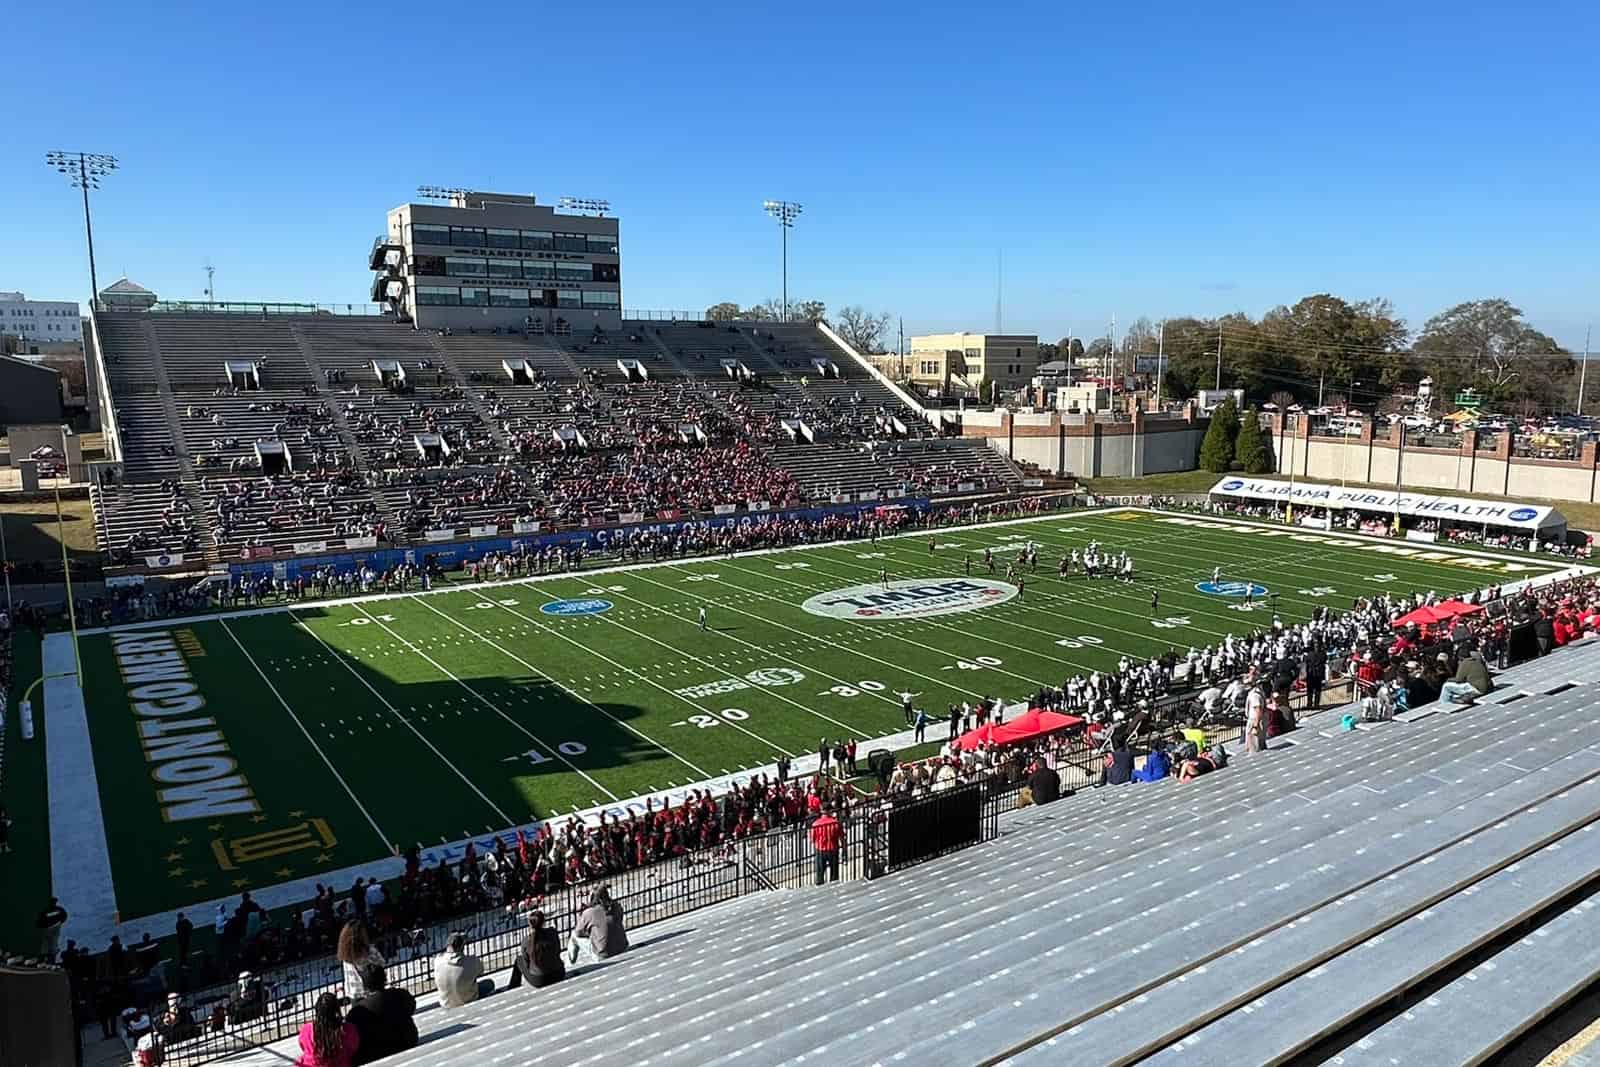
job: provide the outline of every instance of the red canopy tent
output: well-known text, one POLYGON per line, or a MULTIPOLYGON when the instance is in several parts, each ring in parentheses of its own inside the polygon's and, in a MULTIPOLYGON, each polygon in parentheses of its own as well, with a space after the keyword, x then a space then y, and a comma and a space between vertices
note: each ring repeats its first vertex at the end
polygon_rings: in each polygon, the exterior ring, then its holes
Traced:
POLYGON ((1395 629, 1402 629, 1414 624, 1424 631, 1430 631, 1444 626, 1459 617, 1481 614, 1485 610, 1482 606, 1468 604, 1458 600, 1447 600, 1435 605, 1424 605, 1396 620, 1393 625, 1395 629))
POLYGON ((1017 744, 1082 725, 1084 721, 1081 717, 1061 714, 1041 709, 1031 709, 1013 720, 999 725, 987 724, 961 735, 957 743, 961 751, 970 750, 990 742, 1002 745, 1017 744))
POLYGON ((1431 627, 1455 617, 1453 613, 1442 610, 1440 606, 1423 605, 1395 620, 1392 626, 1396 629, 1403 629, 1411 625, 1415 625, 1425 628, 1431 627))

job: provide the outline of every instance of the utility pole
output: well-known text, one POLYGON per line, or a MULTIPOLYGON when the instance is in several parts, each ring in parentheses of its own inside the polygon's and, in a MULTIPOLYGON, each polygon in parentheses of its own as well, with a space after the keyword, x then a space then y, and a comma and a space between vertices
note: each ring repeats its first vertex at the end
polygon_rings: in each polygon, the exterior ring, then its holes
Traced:
POLYGON ((1223 332, 1221 324, 1219 320, 1217 353, 1216 368, 1216 380, 1215 389, 1221 390, 1223 339, 1223 332))
POLYGON ((1164 319, 1158 330, 1158 365, 1155 395, 1155 410, 1159 411, 1161 407, 1162 375, 1164 368, 1164 319))
POLYGON ((899 357, 899 380, 903 382, 905 379, 904 360, 905 354, 905 349, 903 325, 903 316, 898 317, 898 331, 897 350, 899 357))
POLYGON ((1576 414, 1581 416, 1583 411, 1587 365, 1590 353, 1590 337, 1592 326, 1587 326, 1583 357, 1583 361, 1580 368, 1580 377, 1576 410, 1576 414))
POLYGON ((1110 319, 1108 334, 1108 349, 1106 359, 1106 368, 1109 372, 1109 376, 1112 380, 1112 393, 1115 394, 1118 363, 1115 347, 1115 315, 1113 314, 1110 319))

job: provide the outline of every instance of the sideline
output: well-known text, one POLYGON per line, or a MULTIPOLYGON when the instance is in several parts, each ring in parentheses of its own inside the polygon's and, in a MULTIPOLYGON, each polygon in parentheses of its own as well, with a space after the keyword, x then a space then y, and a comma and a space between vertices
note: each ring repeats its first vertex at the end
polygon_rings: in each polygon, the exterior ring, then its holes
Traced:
MULTIPOLYGON (((1280 536, 1304 538, 1306 543, 1329 545, 1331 540, 1358 539, 1373 546, 1414 547, 1417 555, 1433 553, 1464 558, 1477 558, 1516 564, 1537 572, 1526 578, 1507 582, 1468 583, 1466 591, 1480 590, 1490 585, 1499 585, 1504 593, 1514 593, 1528 587, 1600 573, 1600 567, 1570 563, 1562 557, 1553 557, 1550 562, 1526 563, 1526 559, 1540 560, 1537 556, 1514 557, 1487 550, 1464 549, 1456 547, 1440 548, 1432 543, 1397 541, 1393 538, 1351 531, 1322 531, 1279 523, 1267 523, 1230 517, 1156 508, 1128 508, 1119 510, 1141 510, 1153 515, 1193 520, 1202 523, 1218 523, 1242 529, 1273 532, 1280 536)), ((1403 560, 1415 558, 1393 553, 1379 553, 1403 560)), ((1478 570, 1476 574, 1479 579, 1495 576, 1478 570)), ((1438 563, 1443 561, 1424 559, 1416 562, 1438 563)))
POLYGON ((42 645, 47 787, 52 892, 70 915, 62 935, 87 946, 97 944, 108 915, 115 924, 117 910, 108 845, 83 693, 73 669, 75 653, 71 632, 47 634, 42 645))
MULTIPOLYGON (((500 578, 435 586, 429 590, 416 589, 400 592, 358 594, 344 597, 319 599, 202 615, 189 615, 77 630, 80 637, 152 629, 176 628, 192 624, 348 605, 498 588, 511 584, 535 585, 541 582, 578 579, 642 570, 716 562, 727 558, 740 559, 784 553, 810 551, 873 543, 868 539, 851 538, 735 552, 732 558, 722 554, 708 554, 650 561, 612 564, 603 567, 578 569, 547 574, 500 578)), ((1060 520, 1072 516, 1088 516, 1123 511, 1148 511, 1152 509, 1126 506, 1062 509, 1041 515, 952 526, 926 527, 883 536, 880 541, 911 537, 925 537, 930 534, 1060 520)))

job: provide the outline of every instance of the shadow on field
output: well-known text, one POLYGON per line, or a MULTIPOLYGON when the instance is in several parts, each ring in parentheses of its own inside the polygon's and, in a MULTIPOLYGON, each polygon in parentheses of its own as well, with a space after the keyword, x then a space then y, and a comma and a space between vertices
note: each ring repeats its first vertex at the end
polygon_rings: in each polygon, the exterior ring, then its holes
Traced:
MULTIPOLYGON (((461 780, 449 764, 494 798, 505 794, 489 785, 503 783, 529 802, 526 811, 507 811, 519 820, 551 818, 571 812, 570 803, 551 804, 546 798, 562 797, 583 807, 610 799, 600 786, 584 778, 581 772, 600 776, 614 792, 625 796, 689 779, 692 770, 626 726, 650 710, 628 702, 582 699, 462 630, 460 648, 403 650, 379 661, 339 658, 362 681, 356 688, 380 695, 394 710, 373 699, 361 703, 389 717, 399 713, 414 729, 386 730, 373 735, 391 772, 420 798, 436 787, 455 788, 461 780), (627 767, 637 787, 624 790, 608 772, 627 767), (568 780, 553 790, 543 780, 563 777, 568 780), (403 676, 417 672, 433 676, 417 681, 403 676), (456 677, 437 676, 442 668, 456 677)), ((286 699, 300 709, 294 692, 326 678, 344 694, 356 683, 344 666, 308 661, 304 676, 282 687, 286 699)), ((282 616, 231 621, 241 640, 282 641, 282 616)), ((539 655, 521 642, 497 642, 538 669, 539 655)), ((398 643, 379 626, 369 624, 374 640, 392 646, 398 643)), ((294 612, 296 618, 309 623, 324 614, 316 608, 294 612)), ((310 638, 297 627, 296 649, 315 650, 310 638)), ((441 619, 441 636, 451 630, 441 619)))

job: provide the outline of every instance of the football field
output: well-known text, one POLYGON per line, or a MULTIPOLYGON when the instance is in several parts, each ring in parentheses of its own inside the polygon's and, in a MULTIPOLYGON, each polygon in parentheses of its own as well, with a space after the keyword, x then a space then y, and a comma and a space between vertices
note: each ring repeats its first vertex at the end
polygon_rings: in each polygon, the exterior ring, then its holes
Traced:
MULTIPOLYGON (((1381 589, 1456 591, 1550 574, 1562 565, 1454 548, 1139 510, 1082 511, 944 531, 862 542, 641 566, 186 620, 82 636, 83 708, 95 789, 81 789, 70 826, 51 825, 58 883, 70 869, 125 921, 251 891, 269 901, 307 898, 316 879, 347 886, 355 872, 414 844, 441 849, 517 826, 767 766, 781 755, 815 754, 821 738, 875 739, 904 730, 899 693, 909 691, 936 721, 929 738, 943 737, 946 705, 990 695, 1016 702, 1067 677, 1267 625, 1273 601, 1285 622, 1381 589), (1134 582, 1055 576, 1059 558, 1094 541, 1134 556, 1134 582), (1005 565, 1029 540, 1039 547, 1039 569, 1008 582, 1005 565), (985 548, 996 552, 996 574, 981 564, 985 548), (80 828, 103 825, 101 843, 80 828)), ((88 780, 89 770, 52 755, 51 788, 88 780)))

